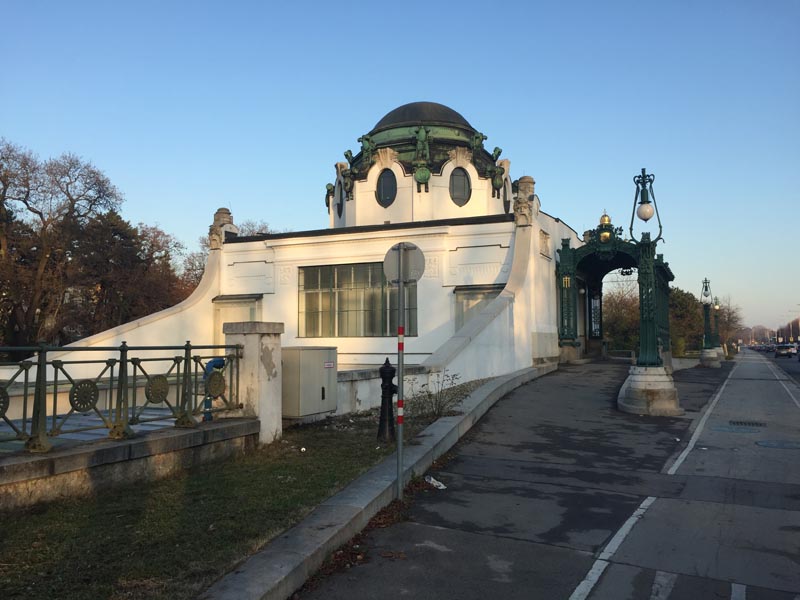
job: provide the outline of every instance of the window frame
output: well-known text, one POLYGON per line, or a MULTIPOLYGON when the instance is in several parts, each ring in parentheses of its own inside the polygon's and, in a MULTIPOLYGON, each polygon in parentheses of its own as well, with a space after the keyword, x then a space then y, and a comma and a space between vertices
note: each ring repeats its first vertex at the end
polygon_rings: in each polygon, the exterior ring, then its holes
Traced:
MULTIPOLYGON (((397 314, 398 288, 388 283, 383 272, 383 262, 371 263, 353 263, 330 265, 313 265, 298 267, 298 338, 344 338, 348 337, 369 338, 394 337, 397 333, 397 314)), ((411 337, 418 336, 418 307, 416 282, 404 285, 405 297, 405 335, 411 337)))
POLYGON ((336 208, 337 214, 339 218, 342 218, 346 201, 347 194, 344 188, 344 183, 340 180, 338 184, 336 208))
POLYGON ((389 208, 394 202, 397 196, 398 186, 397 178, 393 170, 389 168, 383 168, 379 174, 376 184, 375 195, 377 203, 384 208, 389 208), (393 187, 393 191, 391 195, 391 198, 385 201, 382 199, 381 186, 382 180, 386 174, 391 175, 391 182, 393 187))
POLYGON ((457 331, 465 325, 473 318, 487 305, 497 297, 505 288, 505 283, 497 284, 475 285, 459 285, 454 287, 453 291, 455 306, 455 331, 457 331))
POLYGON ((453 203, 460 207, 465 206, 471 198, 472 188, 471 183, 471 179, 468 172, 465 168, 459 166, 454 168, 450 174, 449 185, 449 189, 450 197, 453 203), (466 195, 465 199, 460 196, 457 198, 454 194, 454 181, 457 174, 460 179, 463 173, 463 180, 466 184, 466 195))

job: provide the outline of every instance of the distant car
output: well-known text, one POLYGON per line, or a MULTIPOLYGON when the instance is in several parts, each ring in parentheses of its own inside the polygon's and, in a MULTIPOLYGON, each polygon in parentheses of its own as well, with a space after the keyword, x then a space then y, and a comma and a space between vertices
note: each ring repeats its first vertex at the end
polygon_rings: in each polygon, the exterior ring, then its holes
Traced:
POLYGON ((793 352, 793 346, 790 344, 779 344, 775 346, 775 352, 774 357, 776 358, 782 356, 786 357, 791 358, 793 352))

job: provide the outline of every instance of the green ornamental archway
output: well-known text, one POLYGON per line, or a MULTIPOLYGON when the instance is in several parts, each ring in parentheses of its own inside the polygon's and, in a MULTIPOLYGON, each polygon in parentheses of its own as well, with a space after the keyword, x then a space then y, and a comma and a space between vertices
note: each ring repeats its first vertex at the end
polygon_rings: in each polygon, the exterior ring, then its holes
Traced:
POLYGON ((615 228, 608 216, 604 214, 597 228, 586 233, 584 246, 571 248, 569 239, 563 239, 557 267, 560 309, 559 320, 559 345, 563 347, 579 347, 585 334, 587 341, 603 339, 602 315, 602 281, 605 275, 617 269, 630 270, 636 268, 638 272, 640 319, 640 351, 637 360, 637 366, 662 366, 663 362, 657 348, 670 352, 669 313, 669 283, 675 277, 661 254, 655 255, 656 241, 651 241, 649 233, 643 233, 640 243, 622 239, 622 228, 615 228), (585 310, 584 335, 578 331, 578 309, 585 310), (580 300, 578 279, 585 283, 585 300, 580 300))

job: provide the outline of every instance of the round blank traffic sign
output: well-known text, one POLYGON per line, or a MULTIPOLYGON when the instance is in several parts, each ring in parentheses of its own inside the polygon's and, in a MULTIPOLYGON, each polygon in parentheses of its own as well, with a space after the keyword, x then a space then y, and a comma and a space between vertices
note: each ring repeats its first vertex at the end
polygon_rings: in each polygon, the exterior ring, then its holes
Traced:
POLYGON ((399 253, 402 252, 403 274, 402 279, 404 283, 415 282, 421 278, 424 272, 425 264, 424 256, 421 250, 414 244, 407 242, 402 242, 393 246, 386 254, 383 265, 384 273, 388 281, 394 283, 399 282, 399 253))

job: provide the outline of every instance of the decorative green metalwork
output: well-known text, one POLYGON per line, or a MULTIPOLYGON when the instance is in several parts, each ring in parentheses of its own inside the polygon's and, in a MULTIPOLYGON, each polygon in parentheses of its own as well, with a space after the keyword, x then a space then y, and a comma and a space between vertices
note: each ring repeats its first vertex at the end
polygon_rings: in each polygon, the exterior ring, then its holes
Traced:
POLYGON ((478 132, 474 132, 470 141, 469 145, 472 151, 476 153, 481 150, 484 150, 483 142, 487 139, 487 136, 482 133, 478 132))
POLYGON ((212 371, 208 376, 205 382, 205 391, 207 395, 213 398, 217 398, 224 394, 226 386, 225 376, 220 371, 212 371))
POLYGON ((426 162, 430 160, 430 128, 423 126, 419 126, 414 131, 414 135, 416 147, 415 161, 421 161, 426 162))
POLYGON ((602 310, 602 303, 593 301, 602 288, 602 278, 616 268, 629 275, 637 267, 640 304, 640 344, 637 366, 663 366, 660 349, 670 350, 669 319, 669 282, 675 278, 662 255, 655 256, 656 243, 661 239, 662 227, 652 187, 654 176, 643 169, 634 179, 636 190, 630 228, 631 240, 622 239, 622 228, 613 226, 610 217, 604 213, 597 228, 586 233, 584 246, 570 249, 569 239, 562 240, 562 248, 558 251, 560 259, 557 269, 559 284, 561 313, 559 331, 560 345, 574 345, 577 338, 577 303, 575 278, 579 275, 587 281, 589 337, 602 337, 602 322, 598 336, 596 312, 602 310), (652 241, 649 232, 642 233, 640 240, 636 240, 633 233, 633 218, 638 212, 643 221, 655 214, 658 218, 658 235, 652 241), (640 211, 635 209, 638 200, 640 211))
POLYGON ((706 277, 703 281, 703 287, 701 293, 701 302, 703 306, 704 324, 703 349, 711 349, 715 347, 713 344, 713 336, 711 326, 710 310, 712 301, 710 287, 710 282, 706 277))
POLYGON ((158 374, 149 377, 145 386, 145 398, 151 403, 157 404, 164 403, 167 399, 170 385, 166 375, 158 374))
POLYGON ((425 193, 429 191, 428 185, 431 175, 431 171, 429 165, 431 159, 430 146, 432 140, 430 136, 430 128, 423 126, 418 126, 414 131, 413 142, 415 146, 415 152, 413 162, 413 172, 414 178, 417 183, 417 191, 421 193, 423 185, 425 193))
POLYGON ((559 336, 561 345, 570 345, 577 340, 577 321, 575 277, 575 251, 569 247, 570 240, 565 238, 562 242, 562 248, 558 250, 560 260, 557 266, 557 272, 560 302, 560 313, 559 336))
POLYGON ((602 339, 603 335, 602 302, 602 280, 588 286, 588 291, 587 296, 589 304, 589 315, 588 334, 590 338, 597 339, 602 339))
POLYGON ((376 149, 376 145, 371 136, 366 134, 360 137, 356 140, 362 144, 361 154, 362 156, 362 164, 365 163, 368 169, 375 161, 374 154, 376 149))
POLYGON ((425 193, 429 191, 428 184, 432 173, 425 162, 415 162, 413 177, 417 183, 417 191, 421 193, 423 185, 425 193))
POLYGON ((334 196, 335 190, 335 185, 331 183, 326 183, 325 203, 326 209, 330 210, 331 202, 334 196))
MULTIPOLYGON (((657 292, 656 296, 658 343, 661 348, 667 350, 671 349, 671 340, 669 322, 669 296, 670 294, 669 281, 663 277, 656 277, 657 292)), ((669 272, 668 263, 663 260, 663 254, 658 254, 655 261, 656 273, 669 272)))
MULTIPOLYGON (((569 238, 562 239, 562 248, 558 250, 559 260, 557 270, 559 282, 561 314, 559 332, 560 346, 578 345, 577 317, 578 303, 578 289, 576 277, 579 274, 592 282, 588 291, 591 299, 592 290, 602 289, 602 279, 604 275, 619 268, 631 268, 638 264, 638 250, 636 245, 621 239, 622 229, 612 225, 609 217, 604 214, 597 229, 587 232, 584 245, 578 248, 570 248, 569 238), (569 276, 570 290, 565 289, 565 276, 569 276)), ((602 325, 601 332, 596 336, 590 333, 590 337, 602 338, 602 325)))
MULTIPOLYGON (((145 359, 128 357, 129 347, 124 343, 118 347, 60 348, 43 346, 33 347, 0 348, 3 352, 12 350, 38 355, 35 363, 29 360, 18 363, 18 369, 7 379, 0 380, 0 419, 10 427, 16 439, 25 441, 25 448, 31 452, 45 452, 51 448, 50 438, 89 430, 106 429, 111 439, 123 439, 134 434, 130 424, 148 421, 174 420, 179 425, 190 425, 194 420, 192 414, 203 410, 202 371, 193 374, 187 367, 186 356, 176 357, 152 356, 145 359), (165 391, 175 385, 181 392, 181 405, 166 411, 159 407, 151 408, 144 419, 136 406, 136 392, 146 395, 146 384, 152 380, 150 397, 156 400, 166 396, 165 391), (97 360, 47 360, 50 350, 66 357, 70 351, 96 354, 97 360), (173 367, 165 374, 147 375, 142 365, 146 360, 161 364, 169 360, 173 367), (97 376, 90 379, 73 378, 75 368, 83 372, 97 366, 97 376), (80 419, 76 416, 91 412, 96 413, 97 419, 80 419), (69 407, 62 407, 60 401, 66 394, 69 407), (137 371, 147 378, 137 384, 137 371), (118 352, 119 359, 102 356, 118 352), (100 399, 105 399, 105 406, 100 405, 100 399), (14 419, 9 418, 9 412, 16 415, 14 419), (131 378, 128 370, 133 365, 131 378)), ((214 412, 242 408, 238 403, 238 351, 224 356, 225 376, 220 372, 222 394, 214 412)), ((136 347, 150 355, 156 350, 175 350, 175 347, 136 347)), ((192 346, 187 344, 184 349, 230 349, 225 346, 192 346)), ((206 357, 190 356, 190 360, 200 364, 206 357)), ((221 388, 219 378, 211 387, 215 393, 221 388)), ((216 355, 209 358, 224 358, 216 355)))
POLYGON ((189 375, 191 371, 192 358, 191 351, 191 344, 187 340, 184 350, 184 355, 181 362, 181 366, 183 371, 182 384, 180 394, 180 400, 175 425, 178 428, 194 428, 199 424, 192 414, 192 401, 193 395, 191 381, 189 375))
POLYGON ((492 198, 501 198, 501 193, 505 184, 505 168, 501 166, 492 166, 487 169, 487 176, 491 179, 492 193, 492 198))
POLYGON ((81 413, 85 413, 95 409, 99 398, 99 390, 97 384, 91 380, 81 380, 74 384, 69 394, 69 402, 73 409, 81 413))
POLYGON ((635 215, 646 222, 652 217, 653 213, 656 215, 659 229, 658 234, 652 242, 656 243, 662 238, 662 227, 653 189, 652 185, 655 177, 654 174, 647 174, 645 168, 641 168, 641 175, 634 176, 633 180, 636 186, 633 208, 629 230, 630 231, 631 239, 635 241, 635 237, 633 233, 633 224, 635 215), (636 208, 637 200, 639 205, 638 209, 636 208), (652 198, 652 205, 649 199, 652 198))
POLYGON ((128 355, 129 349, 127 343, 123 341, 119 349, 119 353, 120 357, 119 361, 120 367, 118 378, 117 395, 117 400, 115 410, 113 411, 114 421, 109 433, 109 437, 113 439, 127 439, 134 436, 134 432, 130 425, 129 412, 128 371, 129 360, 128 355))
MULTIPOLYGON (((350 175, 355 180, 364 181, 369 175, 370 169, 377 161, 378 150, 387 148, 392 150, 391 156, 403 169, 406 174, 414 177, 418 191, 426 190, 431 177, 442 172, 444 165, 453 160, 453 153, 458 147, 470 151, 470 159, 480 177, 491 178, 496 172, 487 170, 495 166, 501 152, 498 147, 491 153, 486 150, 483 143, 487 137, 473 128, 463 117, 445 107, 435 107, 430 103, 412 103, 399 112, 395 111, 380 121, 370 132, 358 138, 361 148, 357 155, 348 150, 345 154, 350 175)), ((331 202, 326 194, 326 203, 331 202)))
POLYGON ((10 405, 10 399, 8 394, 5 389, 0 388, 0 418, 4 418, 8 409, 10 405))
POLYGON ((25 448, 31 452, 46 452, 50 450, 53 445, 47 440, 46 427, 46 384, 47 350, 43 344, 39 349, 37 365, 35 390, 34 391, 34 402, 31 421, 31 430, 30 435, 26 441, 25 448))
MULTIPOLYGON (((662 228, 652 185, 655 177, 642 168, 641 173, 633 178, 636 188, 630 226, 631 243, 635 244, 639 252, 638 268, 639 272, 640 312, 640 348, 636 366, 664 366, 659 351, 659 327, 664 326, 663 319, 659 314, 665 308, 658 309, 659 297, 656 280, 656 262, 655 251, 657 243, 661 238, 662 228), (652 240, 649 232, 642 232, 640 240, 636 240, 633 231, 633 222, 635 215, 646 222, 652 217, 654 212, 657 216, 658 224, 658 235, 652 240), (651 207, 650 200, 651 196, 653 201, 651 207), (638 200, 639 208, 635 208, 638 200)), ((666 302, 662 297, 661 301, 668 305, 668 288, 666 288, 667 294, 666 302)), ((665 325, 668 330, 668 317, 665 325)))
POLYGON ((640 350, 637 362, 637 366, 662 366, 663 362, 660 357, 658 348, 656 287, 654 257, 656 242, 650 242, 650 233, 644 232, 640 241, 637 245, 640 252, 638 275, 640 307, 640 350))
POLYGON ((347 201, 352 200, 353 194, 354 180, 356 173, 353 169, 346 169, 341 172, 342 180, 342 185, 347 201))

